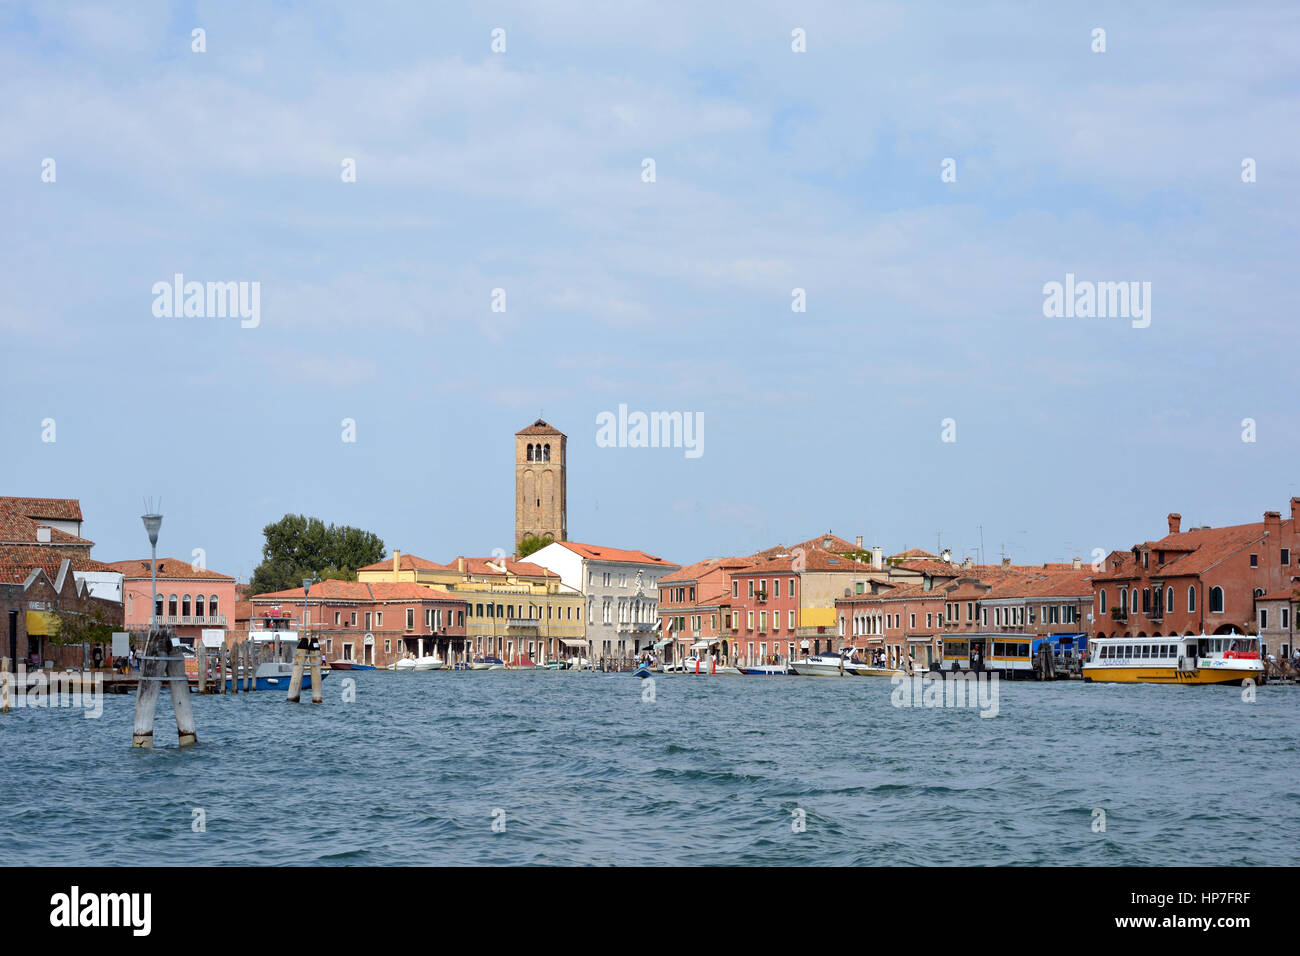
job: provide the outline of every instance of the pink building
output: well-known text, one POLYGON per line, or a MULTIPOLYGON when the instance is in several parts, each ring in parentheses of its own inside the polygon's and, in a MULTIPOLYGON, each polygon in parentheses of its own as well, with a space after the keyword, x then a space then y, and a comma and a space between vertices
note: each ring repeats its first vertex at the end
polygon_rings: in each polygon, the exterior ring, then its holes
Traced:
MULTIPOLYGON (((173 627, 179 639, 188 644, 197 643, 201 631, 206 628, 226 628, 232 625, 236 594, 236 581, 233 577, 197 567, 185 561, 160 557, 157 561, 157 618, 159 624, 173 627)), ((125 629, 134 633, 146 633, 149 629, 151 586, 150 559, 111 562, 111 566, 123 574, 123 608, 125 629)))

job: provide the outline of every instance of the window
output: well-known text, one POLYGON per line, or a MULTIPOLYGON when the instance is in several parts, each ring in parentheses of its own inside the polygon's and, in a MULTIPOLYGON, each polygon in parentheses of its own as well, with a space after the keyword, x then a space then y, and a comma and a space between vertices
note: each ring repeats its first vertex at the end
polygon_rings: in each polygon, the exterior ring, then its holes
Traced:
POLYGON ((182 600, 182 617, 191 617, 191 596, 188 594, 184 594, 182 600))
POLYGON ((1254 568, 1258 568, 1258 554, 1251 553, 1250 556, 1250 567, 1254 568))
POLYGON ((195 615, 198 617, 205 617, 205 600, 204 595, 200 594, 196 596, 195 605, 195 615))
POLYGON ((1131 610, 1134 614, 1138 611, 1139 591, 1135 586, 1131 592, 1131 610))
POLYGON ((414 608, 406 608, 406 624, 405 629, 409 631, 414 629, 414 608))
POLYGON ((1103 587, 1099 593, 1099 609, 1100 613, 1105 614, 1107 610, 1107 592, 1103 587))
POLYGON ((334 622, 335 626, 339 626, 341 622, 341 612, 334 612, 334 622))
POLYGON ((909 613, 909 627, 915 630, 916 624, 916 617, 915 613, 909 613))
POLYGON ((1282 548, 1280 551, 1280 564, 1283 566, 1290 566, 1290 548, 1282 548))
POLYGON ((796 578, 791 576, 788 580, 788 596, 792 598, 796 596, 795 591, 795 586, 796 578))
POLYGON ((426 615, 425 624, 426 628, 432 629, 434 625, 433 622, 433 609, 426 609, 426 615))
POLYGON ((738 596, 738 586, 739 582, 733 579, 733 598, 738 596))
POLYGON ((1222 613, 1224 609, 1224 602, 1223 589, 1218 586, 1210 588, 1209 597, 1209 609, 1211 613, 1222 613))
POLYGON ((376 627, 382 629, 383 625, 383 612, 376 612, 376 627))
POLYGON ((933 622, 933 613, 931 612, 926 614, 926 625, 927 629, 932 628, 933 622))
POLYGON ((753 630, 754 626, 754 612, 750 610, 747 617, 747 630, 753 630))
POLYGON ((155 608, 154 613, 158 618, 163 616, 163 607, 164 599, 162 594, 157 594, 155 597, 155 608))
POLYGON ((1262 607, 1259 611, 1259 625, 1261 629, 1268 629, 1268 610, 1262 607))
POLYGON ((1197 604, 1196 599, 1196 590, 1194 585, 1188 587, 1187 596, 1187 608, 1189 613, 1195 613, 1197 604))
POLYGON ((788 629, 793 631, 796 627, 796 613, 793 609, 788 611, 788 629))
POLYGON ((1171 612, 1173 611, 1175 599, 1174 596, 1174 588, 1171 586, 1166 589, 1166 595, 1165 608, 1171 612))
POLYGON ((365 614, 365 629, 368 631, 372 629, 372 612, 368 611, 365 614))
POLYGON ((1290 627, 1290 613, 1289 608, 1283 607, 1280 612, 1281 620, 1281 628, 1287 631, 1290 627))
POLYGON ((761 611, 759 615, 759 631, 764 633, 767 629, 767 611, 761 611))
POLYGON ((752 599, 755 595, 754 580, 749 578, 748 583, 748 597, 752 599))

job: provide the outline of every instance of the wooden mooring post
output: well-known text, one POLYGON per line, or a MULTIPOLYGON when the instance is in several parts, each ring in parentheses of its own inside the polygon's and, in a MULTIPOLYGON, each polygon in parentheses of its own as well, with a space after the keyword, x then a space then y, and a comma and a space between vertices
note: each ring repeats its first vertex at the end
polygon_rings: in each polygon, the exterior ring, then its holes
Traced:
POLYGON ((183 747, 198 743, 183 656, 174 644, 172 632, 166 628, 154 628, 150 632, 142 660, 134 719, 133 747, 148 748, 153 747, 153 732, 157 706, 163 683, 168 683, 178 730, 179 745, 183 747))
POLYGON ((302 637, 299 641, 295 654, 287 698, 287 702, 300 702, 301 688, 304 673, 310 659, 310 672, 312 683, 312 703, 323 703, 323 697, 319 644, 316 638, 302 637))
POLYGON ((16 677, 11 671, 11 660, 7 658, 0 658, 0 713, 8 713, 11 707, 12 685, 16 677))

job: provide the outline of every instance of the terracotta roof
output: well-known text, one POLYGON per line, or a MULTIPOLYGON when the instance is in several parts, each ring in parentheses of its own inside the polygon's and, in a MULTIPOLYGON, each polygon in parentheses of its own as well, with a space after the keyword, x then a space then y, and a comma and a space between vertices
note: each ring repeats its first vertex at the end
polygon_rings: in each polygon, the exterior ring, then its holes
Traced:
MULTIPOLYGON (((189 562, 177 559, 160 557, 157 561, 157 579, 192 580, 212 580, 235 581, 233 577, 206 569, 197 568, 189 562)), ((151 579, 151 559, 140 559, 110 562, 112 569, 120 571, 126 580, 151 579)))
POLYGON ((659 578, 661 584, 681 583, 695 581, 710 571, 719 570, 731 570, 747 567, 752 562, 752 558, 732 557, 703 559, 659 578))
MULTIPOLYGON (((35 543, 46 544, 38 541, 37 530, 41 523, 9 507, 0 506, 0 544, 20 544, 35 543)), ((71 545, 89 547, 93 546, 94 542, 47 525, 50 531, 50 545, 71 545)))
MULTIPOLYGON (((308 596, 310 600, 394 601, 409 600, 439 600, 463 602, 464 598, 440 589, 408 582, 366 582, 329 579, 312 585, 308 596)), ((260 594, 252 597, 250 603, 262 603, 282 601, 302 601, 304 596, 303 588, 299 588, 260 594)))
MULTIPOLYGON (((1262 521, 1243 525, 1195 529, 1170 535, 1153 542, 1146 542, 1139 546, 1150 551, 1149 566, 1144 568, 1130 550, 1113 552, 1107 558, 1104 569, 1092 577, 1095 582, 1130 579, 1134 577, 1146 577, 1155 578, 1200 575, 1232 554, 1245 550, 1249 545, 1262 539, 1267 526, 1262 521), (1173 557, 1162 565, 1157 563, 1160 550, 1171 553, 1173 557)), ((1288 519, 1281 522, 1282 527, 1290 523, 1288 519)))
MULTIPOLYGON (((405 571, 416 570, 445 569, 444 565, 410 554, 402 553, 399 560, 399 570, 405 571)), ((380 571, 391 570, 393 566, 393 556, 389 557, 380 561, 358 569, 366 571, 380 571)))
POLYGON ((0 496, 0 508, 7 508, 29 518, 42 518, 56 520, 83 521, 79 499, 41 498, 0 496))
POLYGON ((630 550, 583 544, 570 541, 561 541, 556 543, 587 559, 621 563, 633 563, 657 565, 677 569, 678 566, 663 559, 638 550, 630 550))
POLYGON ((850 559, 837 552, 816 548, 805 548, 801 554, 797 554, 792 551, 768 558, 763 558, 734 573, 741 574, 755 574, 777 572, 794 572, 795 561, 802 560, 802 571, 838 571, 860 573, 872 570, 870 562, 850 559))
POLYGON ((789 552, 801 547, 805 552, 814 549, 828 550, 832 552, 840 553, 858 550, 856 545, 827 531, 826 533, 790 546, 780 544, 758 551, 748 557, 752 559, 769 558, 785 552, 789 552))
POLYGON ((114 567, 74 552, 70 552, 48 547, 0 545, 0 564, 10 569, 42 567, 53 579, 63 559, 69 560, 72 572, 113 572, 119 570, 114 567))
POLYGON ((549 435, 565 437, 558 429, 543 420, 539 418, 537 421, 516 433, 517 436, 549 435))
POLYGON ((914 559, 929 559, 938 560, 938 556, 919 548, 912 548, 898 554, 890 556, 890 559, 901 559, 905 560, 914 559))

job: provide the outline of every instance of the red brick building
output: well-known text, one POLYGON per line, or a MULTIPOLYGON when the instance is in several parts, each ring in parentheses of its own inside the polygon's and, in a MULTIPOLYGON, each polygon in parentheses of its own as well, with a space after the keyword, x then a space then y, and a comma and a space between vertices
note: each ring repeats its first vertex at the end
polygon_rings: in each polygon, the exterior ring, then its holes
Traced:
POLYGON ((313 584, 305 600, 302 588, 251 596, 251 623, 255 625, 270 611, 279 611, 318 637, 327 660, 343 659, 384 667, 409 654, 417 657, 435 653, 445 661, 466 660, 466 600, 443 590, 406 582, 363 582, 328 580, 313 584))
POLYGON ((664 661, 679 661, 693 653, 706 654, 710 648, 724 663, 735 659, 736 649, 732 640, 733 620, 731 573, 752 564, 751 558, 730 557, 706 559, 684 567, 659 579, 659 638, 654 645, 664 661))
POLYGON ((1097 637, 1124 636, 1136 637, 1243 633, 1258 634, 1268 653, 1278 654, 1283 645, 1293 652, 1294 596, 1300 576, 1296 553, 1300 545, 1300 497, 1292 498, 1286 519, 1278 512, 1265 512, 1261 522, 1217 528, 1204 527, 1182 530, 1180 514, 1168 515, 1168 534, 1158 540, 1141 542, 1127 551, 1112 552, 1092 580, 1094 631, 1097 637))

